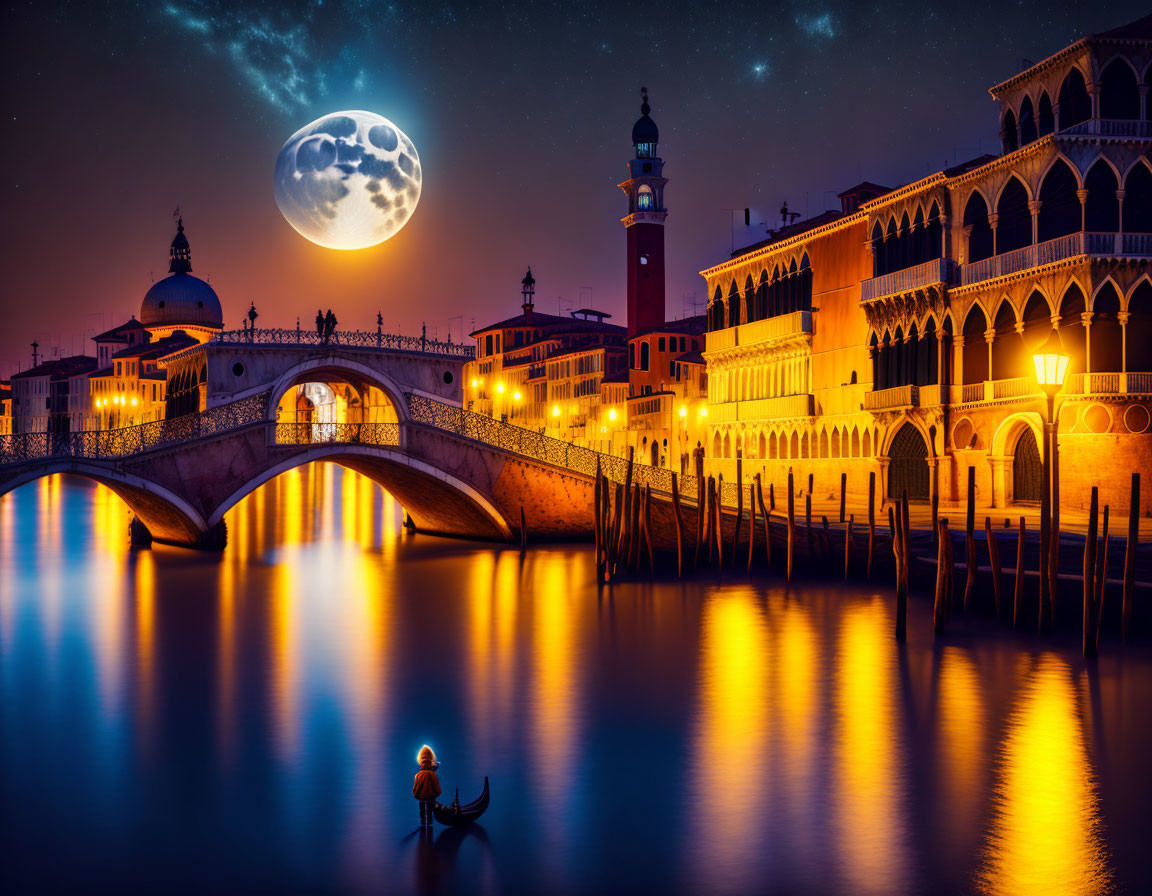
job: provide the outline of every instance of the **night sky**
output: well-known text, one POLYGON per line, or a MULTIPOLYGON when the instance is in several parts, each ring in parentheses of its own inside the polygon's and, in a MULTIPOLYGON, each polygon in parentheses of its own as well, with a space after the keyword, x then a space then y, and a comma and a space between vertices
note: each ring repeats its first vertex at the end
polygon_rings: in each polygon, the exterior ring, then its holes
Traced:
POLYGON ((232 328, 254 300, 263 326, 307 326, 318 306, 333 308, 343 328, 374 328, 377 308, 390 328, 446 336, 518 311, 520 278, 531 263, 544 312, 591 305, 624 320, 623 178, 642 84, 649 88, 667 178, 668 315, 690 313, 684 297, 705 298, 699 270, 726 257, 734 235, 737 246, 763 236, 724 209, 752 206, 754 221, 774 221, 782 201, 808 215, 838 205, 834 194, 864 178, 894 187, 961 159, 997 150, 997 114, 986 88, 1088 33, 1118 26, 1148 13, 1147 2, 821 3, 512 3, 476 5, 325 0, 292 5, 162 0, 146 3, 9 3, 0 26, 3 75, 0 378, 28 365, 33 338, 51 355, 92 349, 82 338, 135 314, 152 278, 165 276, 175 206, 182 210, 196 274, 210 277, 232 328), (408 226, 384 244, 354 253, 324 249, 303 239, 283 219, 273 199, 272 168, 283 141, 312 119, 340 109, 369 109, 394 121, 416 144, 423 170, 423 196, 408 226))

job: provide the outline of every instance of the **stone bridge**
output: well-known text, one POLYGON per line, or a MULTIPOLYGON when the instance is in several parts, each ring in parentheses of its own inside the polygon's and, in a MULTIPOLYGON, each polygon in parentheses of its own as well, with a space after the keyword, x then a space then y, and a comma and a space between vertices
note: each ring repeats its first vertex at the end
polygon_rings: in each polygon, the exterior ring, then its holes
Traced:
MULTIPOLYGON (((249 493, 290 468, 317 461, 337 462, 373 479, 397 498, 421 532, 503 541, 519 537, 521 509, 533 539, 590 538, 595 474, 598 463, 612 481, 624 481, 626 462, 460 409, 453 399, 458 394, 462 359, 445 353, 393 352, 367 347, 265 345, 221 342, 194 347, 176 359, 176 369, 205 387, 210 401, 208 410, 121 429, 57 436, 41 433, 0 437, 0 494, 55 472, 82 476, 106 485, 121 497, 157 540, 185 546, 223 546, 223 516, 249 493), (387 396, 391 419, 385 422, 303 423, 276 420, 280 400, 294 385, 319 379, 343 381, 362 391, 369 385, 387 396)), ((669 471, 637 465, 633 478, 665 499, 672 485, 669 471)), ((693 477, 684 477, 680 491, 691 500, 697 491, 693 477)), ((656 528, 663 530, 664 507, 653 515, 656 528)))

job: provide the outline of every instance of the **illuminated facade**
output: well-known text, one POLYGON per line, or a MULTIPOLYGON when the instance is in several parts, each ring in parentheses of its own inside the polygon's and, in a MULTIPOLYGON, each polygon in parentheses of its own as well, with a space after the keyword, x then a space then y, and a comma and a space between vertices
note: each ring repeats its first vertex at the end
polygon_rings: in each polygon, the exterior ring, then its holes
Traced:
POLYGON ((877 472, 885 495, 960 500, 969 466, 975 467, 979 501, 996 506, 1039 500, 1044 401, 1031 370, 1031 355, 1055 330, 1073 361, 1059 411, 1062 501, 1085 507, 1091 485, 1101 485, 1101 503, 1126 507, 1130 472, 1152 473, 1152 148, 1146 85, 1152 65, 1152 18, 1083 39, 990 90, 1000 109, 1003 155, 984 156, 893 190, 866 183, 841 195, 842 209, 775 231, 768 239, 703 272, 710 296, 707 348, 713 469, 732 476, 738 451, 746 467, 781 482, 789 466, 814 474, 830 493, 838 489, 840 471, 848 472, 850 490, 863 496, 870 472, 877 472))

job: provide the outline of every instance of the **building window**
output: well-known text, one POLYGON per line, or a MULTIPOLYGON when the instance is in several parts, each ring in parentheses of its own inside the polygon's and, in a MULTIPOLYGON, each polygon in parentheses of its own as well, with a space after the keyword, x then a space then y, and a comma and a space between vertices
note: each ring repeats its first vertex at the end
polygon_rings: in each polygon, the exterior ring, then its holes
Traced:
POLYGON ((640 370, 649 370, 650 356, 650 345, 646 342, 641 343, 640 358, 640 370))
POLYGON ((636 144, 637 157, 642 159, 651 158, 654 151, 654 144, 646 142, 636 144))
POLYGON ((648 186, 644 185, 639 188, 637 196, 637 207, 641 210, 651 210, 655 207, 653 190, 648 186))
POLYGON ((665 337, 660 337, 658 341, 658 350, 663 353, 666 349, 666 342, 665 337))

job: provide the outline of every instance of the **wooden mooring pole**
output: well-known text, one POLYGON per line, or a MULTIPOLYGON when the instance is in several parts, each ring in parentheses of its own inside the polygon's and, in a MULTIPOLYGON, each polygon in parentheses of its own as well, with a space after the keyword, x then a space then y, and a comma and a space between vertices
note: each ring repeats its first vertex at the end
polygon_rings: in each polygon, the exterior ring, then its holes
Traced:
POLYGON ((969 466, 967 480, 966 546, 966 579, 964 597, 964 612, 968 612, 973 591, 975 587, 977 566, 975 555, 975 540, 974 536, 975 514, 975 466, 969 466))
POLYGON ((875 536, 875 485, 876 475, 874 471, 869 473, 868 518, 869 532, 868 539, 866 577, 870 582, 872 576, 872 572, 875 536))
POLYGON ((679 577, 683 577, 683 547, 680 498, 679 494, 677 473, 673 472, 672 477, 672 487, 674 532, 676 543, 677 572, 679 577))
POLYGON ((1096 608, 1096 640, 1098 646, 1100 629, 1102 622, 1105 590, 1106 586, 1109 539, 1109 505, 1105 505, 1103 511, 1100 545, 1098 550, 1099 558, 1095 600, 1096 608))
POLYGON ((698 568, 700 560, 700 554, 703 536, 704 516, 706 508, 706 486, 703 474, 703 453, 698 449, 695 454, 696 470, 696 484, 697 496, 694 556, 694 569, 698 568))
POLYGON ((750 495, 749 499, 750 513, 749 539, 747 559, 747 571, 750 576, 752 567, 756 525, 756 517, 757 507, 755 497, 756 483, 760 475, 756 473, 756 477, 750 487, 750 495))
POLYGON ((1094 629, 1096 615, 1094 604, 1094 583, 1096 552, 1098 501, 1098 487, 1092 486, 1088 526, 1084 550, 1083 571, 1083 653, 1084 657, 1097 657, 1097 644, 1094 629))
POLYGON ((765 543, 766 559, 766 563, 770 566, 772 560, 771 529, 770 513, 765 508, 763 493, 762 482, 758 473, 757 475, 756 485, 757 487, 757 498, 763 522, 765 543))
POLYGON ((805 517, 807 546, 809 562, 811 562, 815 559, 814 542, 812 528, 812 499, 811 492, 805 493, 805 517))
POLYGON ((945 518, 937 521, 937 571, 933 620, 934 620, 934 630, 937 635, 942 633, 947 620, 947 612, 946 605, 947 597, 946 576, 949 572, 946 567, 947 561, 947 554, 945 543, 948 539, 948 522, 945 518))
POLYGON ((795 507, 793 473, 789 468, 788 477, 787 523, 786 564, 786 574, 788 582, 792 579, 795 538, 795 507))
POLYGON ((995 609, 997 618, 1001 617, 1001 600, 1002 572, 999 547, 993 532, 990 517, 985 518, 985 530, 991 567, 995 609))
POLYGON ((1122 607, 1122 626, 1123 638, 1127 638, 1131 625, 1136 553, 1139 539, 1139 512, 1140 474, 1132 473, 1127 541, 1123 578, 1122 607))
POLYGON ((839 520, 841 524, 845 524, 846 498, 846 488, 847 476, 846 472, 842 472, 840 483, 840 497, 839 520))
POLYGON ((1020 621, 1022 609, 1024 577, 1024 550, 1026 530, 1025 516, 1019 516, 1019 522, 1016 570, 1015 574, 1013 604, 1013 625, 1018 626, 1020 621))
POLYGON ((853 544, 853 536, 854 514, 849 517, 845 534, 844 565, 844 578, 847 582, 849 575, 850 561, 853 544))

